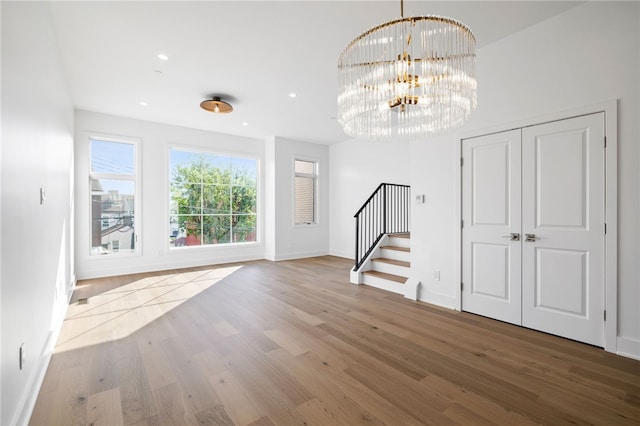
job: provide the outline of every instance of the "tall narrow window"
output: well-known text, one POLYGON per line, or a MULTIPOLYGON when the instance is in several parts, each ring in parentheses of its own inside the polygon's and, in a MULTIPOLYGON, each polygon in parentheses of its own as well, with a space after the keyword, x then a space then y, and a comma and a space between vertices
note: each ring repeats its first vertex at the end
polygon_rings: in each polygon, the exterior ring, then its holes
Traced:
POLYGON ((295 225, 312 224, 317 223, 317 183, 318 179, 317 166, 317 162, 297 159, 294 162, 295 175, 294 192, 294 221, 295 225))
POLYGON ((136 249, 136 223, 137 199, 136 195, 137 173, 136 161, 137 155, 137 144, 133 142, 96 138, 89 138, 90 146, 90 180, 91 202, 91 255, 105 255, 119 253, 134 253, 136 249))
POLYGON ((257 197, 257 160, 212 153, 172 148, 170 152, 170 215, 169 219, 170 233, 169 239, 172 247, 244 243, 257 241, 257 217, 256 213, 257 197))

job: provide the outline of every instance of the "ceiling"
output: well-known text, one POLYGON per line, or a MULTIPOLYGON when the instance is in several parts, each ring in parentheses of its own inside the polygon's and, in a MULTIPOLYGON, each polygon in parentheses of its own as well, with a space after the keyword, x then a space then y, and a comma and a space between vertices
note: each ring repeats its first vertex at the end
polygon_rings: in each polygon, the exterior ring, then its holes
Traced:
MULTIPOLYGON (((330 144, 348 139, 336 121, 337 59, 342 49, 357 35, 373 26, 400 17, 399 1, 204 1, 52 2, 52 11, 61 54, 75 108, 139 119, 261 139, 276 136, 315 143, 330 144), (217 115, 201 110, 198 103, 215 95, 231 102, 235 108, 231 114, 217 115), (162 53, 169 57, 165 62, 157 57, 162 53)), ((474 31, 479 48, 576 6, 581 2, 516 1, 512 2, 407 1, 404 6, 405 16, 442 15, 462 21, 474 31)))

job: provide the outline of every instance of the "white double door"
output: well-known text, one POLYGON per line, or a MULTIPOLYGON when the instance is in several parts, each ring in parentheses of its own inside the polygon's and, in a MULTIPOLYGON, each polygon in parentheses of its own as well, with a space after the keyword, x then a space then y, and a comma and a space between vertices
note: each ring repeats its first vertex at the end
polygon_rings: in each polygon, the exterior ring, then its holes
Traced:
POLYGON ((604 155, 604 114, 600 113, 463 140, 462 203, 463 226, 462 239, 462 310, 599 346, 604 343, 604 155))

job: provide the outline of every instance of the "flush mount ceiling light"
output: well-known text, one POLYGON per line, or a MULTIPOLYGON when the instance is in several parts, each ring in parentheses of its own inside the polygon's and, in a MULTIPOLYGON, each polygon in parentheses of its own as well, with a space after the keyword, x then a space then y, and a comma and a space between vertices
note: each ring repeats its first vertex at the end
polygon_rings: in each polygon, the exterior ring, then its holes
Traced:
POLYGON ((233 108, 230 104, 226 102, 221 100, 220 97, 213 97, 213 100, 206 100, 200 103, 200 107, 205 110, 215 113, 223 114, 232 112, 233 108))
POLYGON ((353 137, 376 139, 418 139, 445 133, 460 127, 477 107, 477 86, 475 76, 475 36, 467 26, 451 18, 435 16, 424 16, 404 18, 403 4, 401 0, 401 18, 369 29, 350 42, 340 55, 338 63, 339 79, 337 107, 338 120, 346 134, 353 137))

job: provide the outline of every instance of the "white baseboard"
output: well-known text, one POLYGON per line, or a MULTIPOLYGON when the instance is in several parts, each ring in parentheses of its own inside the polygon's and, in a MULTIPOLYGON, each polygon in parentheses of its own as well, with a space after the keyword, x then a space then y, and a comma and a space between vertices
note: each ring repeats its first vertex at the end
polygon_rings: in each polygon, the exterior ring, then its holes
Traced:
POLYGON ((354 259, 353 253, 349 253, 345 251, 335 250, 330 250, 329 253, 329 255, 343 258, 351 260, 355 260, 354 259))
POLYGON ((432 292, 427 289, 422 285, 418 290, 418 300, 424 302, 447 308, 451 309, 455 309, 456 304, 456 300, 454 296, 445 295, 438 293, 432 292))
POLYGON ((51 360, 56 343, 61 331, 70 301, 77 282, 75 274, 74 274, 68 286, 69 289, 66 295, 66 302, 61 307, 62 312, 57 317, 58 319, 53 326, 46 343, 40 355, 37 360, 37 367, 28 382, 24 393, 21 398, 14 416, 10 424, 18 426, 28 425, 30 419, 32 414, 49 365, 51 360))
POLYGON ((638 360, 640 360, 640 341, 635 339, 618 336, 617 339, 617 349, 616 353, 621 356, 622 356, 638 360))
POLYGON ((321 251, 299 252, 280 254, 275 255, 273 261, 291 260, 314 257, 323 256, 329 255, 329 253, 326 249, 321 251))

